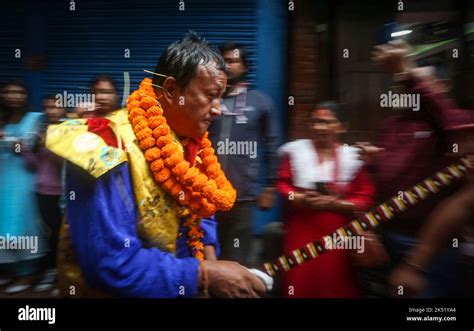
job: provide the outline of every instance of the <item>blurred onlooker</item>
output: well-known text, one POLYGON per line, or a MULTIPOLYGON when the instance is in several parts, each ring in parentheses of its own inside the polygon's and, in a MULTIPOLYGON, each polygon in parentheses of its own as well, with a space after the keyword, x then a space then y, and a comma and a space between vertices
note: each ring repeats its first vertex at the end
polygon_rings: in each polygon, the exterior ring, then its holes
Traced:
MULTIPOLYGON (((450 140, 459 145, 459 154, 467 156, 469 161, 468 173, 463 186, 460 190, 437 206, 431 213, 426 223, 420 231, 420 242, 408 254, 405 262, 397 266, 390 276, 390 282, 393 292, 397 292, 400 286, 404 288, 405 295, 414 296, 422 292, 427 286, 425 277, 426 271, 429 267, 431 262, 451 244, 454 238, 459 240, 463 227, 474 221, 474 125, 472 120, 470 124, 455 127, 450 130, 450 140)), ((466 272, 464 278, 465 288, 463 292, 464 296, 474 296, 472 281, 472 276, 474 261, 474 251, 465 255, 466 272)), ((472 241, 469 245, 474 245, 472 241)))
POLYGON ((49 251, 46 257, 43 275, 35 287, 35 291, 42 291, 51 289, 54 285, 57 273, 56 266, 57 249, 62 216, 60 205, 60 200, 62 193, 62 178, 63 160, 54 154, 45 147, 45 137, 47 125, 52 124, 58 124, 65 115, 65 108, 57 107, 55 96, 46 96, 43 100, 43 106, 46 117, 45 127, 38 133, 38 137, 31 151, 27 151, 23 153, 25 159, 30 170, 36 172, 35 189, 39 209, 43 222, 47 228, 46 233, 49 246, 49 251))
POLYGON ((228 80, 226 93, 221 106, 222 115, 214 120, 209 129, 209 135, 221 164, 222 168, 237 191, 237 201, 234 206, 229 212, 217 214, 218 224, 218 234, 221 247, 221 259, 236 261, 245 265, 249 265, 253 239, 252 232, 252 219, 254 209, 257 205, 264 210, 272 207, 275 193, 274 184, 277 167, 277 161, 276 152, 278 136, 272 102, 267 96, 256 90, 250 89, 245 79, 247 73, 249 69, 247 53, 243 46, 235 43, 226 43, 219 48, 226 63, 228 80), (259 192, 258 174, 261 162, 265 170, 264 190, 259 192))
POLYGON ((1 198, 0 217, 0 235, 11 244, 15 240, 24 240, 25 247, 8 246, 0 248, 0 285, 6 285, 12 282, 3 292, 11 294, 23 291, 31 287, 34 281, 34 275, 39 271, 40 259, 45 249, 42 238, 41 223, 33 190, 34 182, 33 174, 28 171, 26 162, 20 155, 26 150, 31 148, 33 139, 40 126, 42 114, 28 111, 27 89, 22 81, 10 81, 5 84, 1 91, 1 95, 6 114, 3 130, 3 136, 0 140, 0 194, 1 198))
MULTIPOLYGON (((354 213, 367 210, 374 202, 375 188, 361 161, 356 148, 348 146, 342 146, 339 140, 339 134, 345 130, 344 125, 340 120, 343 116, 341 108, 333 102, 326 102, 317 106, 312 115, 311 127, 314 135, 309 139, 302 139, 287 143, 280 148, 282 160, 278 174, 277 189, 288 203, 284 224, 286 231, 283 246, 284 253, 289 254, 295 249, 303 247, 308 243, 330 234, 340 227, 349 222, 354 213)), ((351 249, 333 249, 313 260, 307 262, 287 272, 282 275, 282 296, 289 298, 358 297, 361 293, 357 272, 352 264, 351 249)), ((351 247, 362 251, 364 248, 351 247)))
POLYGON ((92 80, 90 87, 91 93, 95 94, 95 98, 94 117, 102 117, 117 109, 118 105, 118 101, 117 86, 115 80, 111 77, 107 75, 99 75, 92 80))
MULTIPOLYGON (((379 148, 367 143, 358 144, 363 149, 362 157, 371 167, 377 186, 378 200, 384 201, 428 177, 447 165, 450 161, 445 155, 447 147, 446 139, 446 128, 463 123, 467 115, 456 108, 454 104, 446 95, 446 89, 424 68, 417 68, 408 56, 410 50, 406 44, 397 41, 390 44, 377 46, 373 53, 373 62, 392 75, 395 82, 404 87, 403 93, 419 98, 419 105, 411 109, 399 109, 397 114, 386 119, 381 130, 382 134, 378 142, 379 148)), ((407 251, 418 244, 417 236, 427 217, 426 211, 434 209, 438 203, 454 191, 454 186, 418 203, 416 206, 411 207, 391 221, 382 225, 383 240, 391 259, 391 267, 405 261, 407 251)), ((452 249, 439 256, 432 264, 427 272, 428 286, 420 296, 425 297, 433 297, 454 296, 459 294, 460 274, 460 256, 458 250, 452 249)))
POLYGON ((85 118, 85 119, 94 117, 94 109, 95 105, 93 103, 89 102, 84 102, 86 103, 81 103, 74 109, 74 113, 75 113, 77 118, 85 118))
POLYGON ((78 118, 86 118, 101 117, 105 116, 118 108, 118 101, 117 86, 115 80, 111 76, 105 75, 98 75, 91 80, 90 87, 90 91, 95 97, 94 103, 84 103, 76 107, 75 111, 78 118))

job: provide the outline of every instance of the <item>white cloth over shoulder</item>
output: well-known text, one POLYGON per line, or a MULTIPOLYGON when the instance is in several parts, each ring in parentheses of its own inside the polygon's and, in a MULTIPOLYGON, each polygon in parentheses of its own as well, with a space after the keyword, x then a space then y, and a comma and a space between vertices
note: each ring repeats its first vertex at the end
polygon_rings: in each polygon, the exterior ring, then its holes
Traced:
MULTIPOLYGON (((334 181, 334 171, 335 163, 333 160, 326 162, 320 163, 317 152, 311 140, 307 139, 302 139, 290 142, 283 145, 278 150, 279 156, 288 155, 290 159, 291 169, 293 176, 293 185, 300 188, 309 189, 314 189, 314 182, 330 182, 334 181)), ((336 151, 339 162, 339 167, 337 177, 337 182, 341 184, 346 184, 352 181, 356 174, 363 165, 363 163, 359 158, 358 149, 350 146, 339 146, 336 151)))

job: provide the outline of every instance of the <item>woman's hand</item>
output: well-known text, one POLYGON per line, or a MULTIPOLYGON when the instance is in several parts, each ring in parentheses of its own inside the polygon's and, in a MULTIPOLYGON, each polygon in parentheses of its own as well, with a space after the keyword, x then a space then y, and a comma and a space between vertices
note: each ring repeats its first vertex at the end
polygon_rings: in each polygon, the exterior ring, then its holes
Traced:
POLYGON ((308 207, 314 210, 323 211, 332 211, 336 209, 336 206, 337 198, 333 196, 329 195, 323 195, 316 192, 311 192, 306 195, 305 201, 308 207))

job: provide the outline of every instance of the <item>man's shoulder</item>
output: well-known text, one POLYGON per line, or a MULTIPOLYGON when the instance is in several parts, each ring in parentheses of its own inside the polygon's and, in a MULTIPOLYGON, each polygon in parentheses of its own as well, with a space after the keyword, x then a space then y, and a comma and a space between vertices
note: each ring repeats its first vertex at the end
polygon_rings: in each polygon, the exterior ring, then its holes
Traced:
POLYGON ((46 137, 46 145, 47 149, 62 158, 83 169, 96 179, 106 173, 120 164, 127 161, 127 157, 124 150, 109 145, 101 136, 96 133, 91 131, 85 119, 75 119, 56 125, 49 126, 46 137))

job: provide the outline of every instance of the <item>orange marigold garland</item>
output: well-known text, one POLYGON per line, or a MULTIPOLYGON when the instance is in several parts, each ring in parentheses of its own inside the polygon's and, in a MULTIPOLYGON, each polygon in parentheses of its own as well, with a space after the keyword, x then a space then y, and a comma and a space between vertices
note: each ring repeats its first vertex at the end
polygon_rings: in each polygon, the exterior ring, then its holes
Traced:
POLYGON ((185 159, 184 154, 175 143, 162 109, 158 102, 149 78, 145 78, 141 83, 139 88, 130 95, 127 102, 127 108, 130 120, 137 139, 147 161, 154 178, 166 192, 182 206, 178 213, 179 217, 185 218, 184 226, 188 229, 188 244, 194 257, 200 260, 204 259, 202 239, 203 234, 200 228, 201 218, 212 216, 217 210, 226 211, 232 207, 236 198, 236 192, 222 171, 207 133, 202 137, 199 147, 203 164, 192 165, 185 159))

